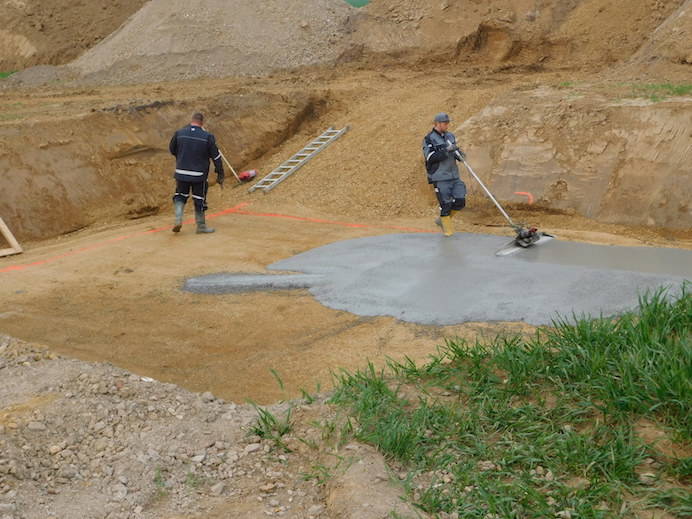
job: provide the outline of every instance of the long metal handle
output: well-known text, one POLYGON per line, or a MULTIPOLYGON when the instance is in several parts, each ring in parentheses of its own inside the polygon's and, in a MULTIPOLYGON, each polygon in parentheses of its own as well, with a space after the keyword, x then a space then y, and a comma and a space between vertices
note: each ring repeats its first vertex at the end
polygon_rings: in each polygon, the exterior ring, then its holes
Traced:
POLYGON ((480 185, 488 196, 494 203, 502 214, 513 228, 517 229, 520 226, 517 226, 495 198, 475 173, 471 167, 464 158, 462 161, 465 166, 470 173, 480 185))

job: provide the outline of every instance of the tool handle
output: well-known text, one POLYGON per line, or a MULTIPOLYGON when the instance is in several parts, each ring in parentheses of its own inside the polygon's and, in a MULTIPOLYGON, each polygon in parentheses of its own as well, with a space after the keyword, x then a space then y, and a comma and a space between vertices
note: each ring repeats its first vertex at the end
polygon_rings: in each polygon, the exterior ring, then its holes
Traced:
POLYGON ((475 173, 471 167, 466 161, 465 159, 461 159, 464 165, 470 173, 483 189, 487 195, 497 207, 502 214, 509 223, 516 230, 518 227, 512 220, 506 212, 488 189, 480 179, 475 173))
POLYGON ((234 169, 221 150, 219 148, 219 152, 221 155, 222 159, 229 168, 235 177, 238 182, 239 183, 243 183, 242 182, 234 169))

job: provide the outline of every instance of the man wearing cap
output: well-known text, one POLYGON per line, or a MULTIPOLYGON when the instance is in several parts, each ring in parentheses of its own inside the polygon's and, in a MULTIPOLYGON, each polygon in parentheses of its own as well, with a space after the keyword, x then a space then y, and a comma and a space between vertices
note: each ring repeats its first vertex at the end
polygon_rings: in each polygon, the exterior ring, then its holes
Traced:
POLYGON ((220 152, 216 144, 214 135, 203 129, 204 117, 200 112, 193 114, 190 124, 175 132, 169 144, 169 150, 176 158, 176 167, 174 177, 176 181, 176 189, 173 197, 175 213, 175 222, 173 232, 180 232, 182 224, 185 204, 190 196, 192 196, 195 208, 196 231, 198 234, 215 232, 213 228, 207 227, 205 222, 206 196, 208 187, 209 159, 213 161, 217 178, 217 183, 222 186, 225 177, 220 152))
POLYGON ((457 162, 465 159, 465 154, 458 147, 455 136, 448 130, 450 119, 447 113, 439 113, 434 118, 434 126, 430 133, 425 136, 423 143, 423 151, 429 184, 433 185, 440 207, 440 215, 439 224, 442 228, 445 236, 452 236, 454 232, 452 217, 455 211, 459 211, 465 207, 466 187, 464 183, 460 178, 457 162))

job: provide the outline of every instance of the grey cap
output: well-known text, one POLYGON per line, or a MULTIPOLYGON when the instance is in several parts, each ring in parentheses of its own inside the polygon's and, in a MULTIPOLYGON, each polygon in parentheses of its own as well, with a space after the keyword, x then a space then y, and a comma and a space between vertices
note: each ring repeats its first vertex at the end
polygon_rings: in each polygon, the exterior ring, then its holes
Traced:
POLYGON ((446 122, 450 122, 450 118, 448 114, 443 112, 435 115, 434 120, 435 123, 446 122))

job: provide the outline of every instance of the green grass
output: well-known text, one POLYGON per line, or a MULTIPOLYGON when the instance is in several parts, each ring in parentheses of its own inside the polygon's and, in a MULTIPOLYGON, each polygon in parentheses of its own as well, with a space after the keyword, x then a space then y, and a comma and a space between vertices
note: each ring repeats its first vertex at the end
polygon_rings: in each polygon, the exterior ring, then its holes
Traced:
POLYGON ((631 85, 632 89, 632 95, 636 97, 645 97, 654 102, 659 102, 671 96, 683 96, 692 95, 692 84, 686 83, 677 84, 669 83, 662 83, 658 84, 649 84, 631 85))
POLYGON ((364 6, 370 3, 370 0, 347 0, 345 1, 351 5, 351 6, 359 8, 364 6))
POLYGON ((257 418, 254 424, 250 429, 251 433, 256 435, 263 439, 273 441, 275 446, 287 451, 289 450, 281 438, 292 430, 293 426, 291 416, 293 409, 289 408, 283 417, 277 416, 265 409, 251 402, 257 412, 257 418))
POLYGON ((4 79, 16 73, 16 71, 9 71, 5 72, 0 72, 0 79, 4 79))
POLYGON ((692 299, 684 285, 679 295, 671 299, 662 291, 642 298, 638 310, 615 319, 563 319, 529 339, 518 336, 498 337, 489 344, 450 341, 427 363, 419 367, 412 361, 390 362, 386 370, 376 370, 372 364, 362 371, 337 375, 337 388, 331 401, 344 407, 353 418, 355 438, 375 445, 393 461, 409 469, 408 498, 429 513, 455 513, 462 518, 537 518, 565 516, 584 518, 633 517, 631 494, 682 518, 690 500, 640 483, 637 471, 646 457, 654 457, 665 473, 683 485, 690 460, 669 460, 645 444, 635 433, 634 423, 644 417, 668 427, 676 440, 689 442, 692 431, 692 299))

